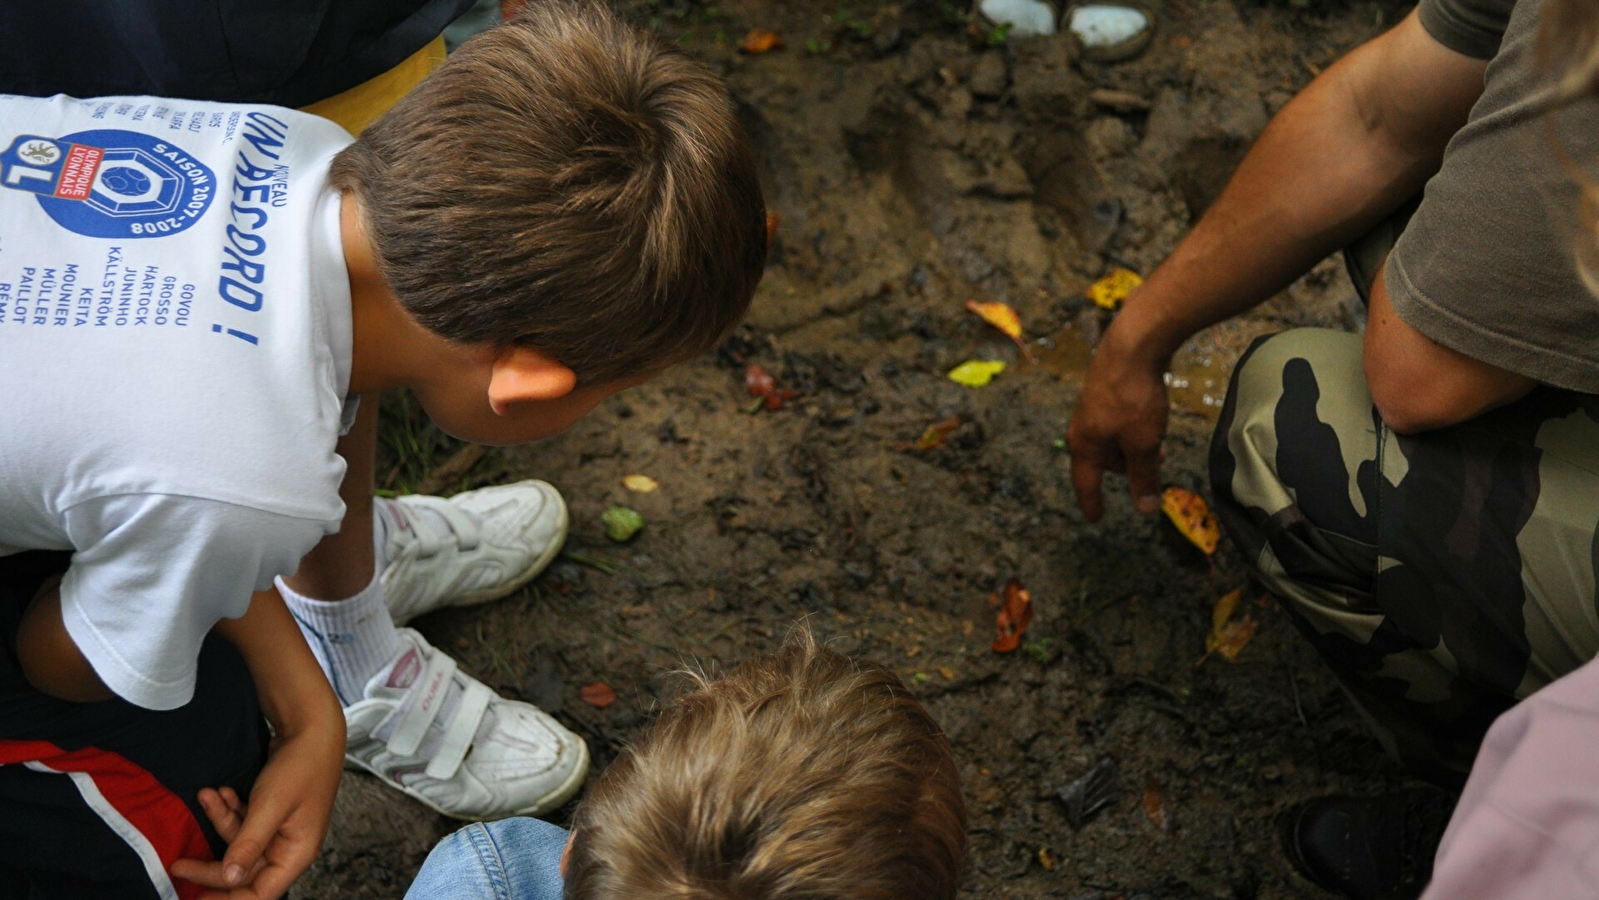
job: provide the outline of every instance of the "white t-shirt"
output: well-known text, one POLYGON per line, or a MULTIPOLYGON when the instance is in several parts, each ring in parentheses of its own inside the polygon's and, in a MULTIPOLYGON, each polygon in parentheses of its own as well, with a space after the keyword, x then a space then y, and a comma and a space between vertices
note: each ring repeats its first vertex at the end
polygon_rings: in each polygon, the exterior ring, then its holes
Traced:
POLYGON ((0 555, 31 549, 76 550, 61 589, 65 628, 101 678, 118 695, 144 708, 171 709, 191 698, 200 643, 219 618, 243 615, 251 592, 290 572, 323 535, 337 530, 344 508, 337 495, 345 464, 333 451, 342 425, 351 361, 350 297, 339 229, 339 196, 325 183, 329 162, 352 138, 327 120, 286 109, 135 97, 33 99, 0 95, 0 497, 0 555))

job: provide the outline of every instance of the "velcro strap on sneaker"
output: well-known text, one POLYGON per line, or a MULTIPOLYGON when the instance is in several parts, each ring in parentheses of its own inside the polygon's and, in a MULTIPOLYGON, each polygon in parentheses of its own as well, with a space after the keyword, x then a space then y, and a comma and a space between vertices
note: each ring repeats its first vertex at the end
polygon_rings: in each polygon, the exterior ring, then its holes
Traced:
MULTIPOLYGON (((457 547, 463 551, 475 550, 480 542, 480 529, 478 523, 467 513, 459 507, 445 499, 427 495, 407 495, 402 501, 436 512, 444 519, 453 533, 457 547)), ((431 555, 441 548, 429 545, 424 550, 424 555, 431 555)))
POLYGON ((446 654, 435 650, 429 658, 419 679, 411 688, 413 699, 410 707, 401 717, 387 744, 389 751, 400 756, 415 755, 427 733, 427 729, 435 719, 443 705, 457 667, 455 661, 446 654))
POLYGON ((472 678, 466 678, 466 688, 441 744, 426 767, 425 773, 434 779, 447 780, 454 776, 467 755, 480 723, 491 702, 496 696, 494 692, 482 683, 472 678))

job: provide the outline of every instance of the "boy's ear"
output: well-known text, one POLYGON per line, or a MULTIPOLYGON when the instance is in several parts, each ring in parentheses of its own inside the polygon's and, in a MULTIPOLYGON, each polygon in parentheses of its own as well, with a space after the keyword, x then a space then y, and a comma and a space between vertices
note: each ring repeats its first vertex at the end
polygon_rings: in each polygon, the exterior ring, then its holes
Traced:
POLYGON ((498 351, 494 359, 488 393, 491 407, 496 414, 505 415, 512 405, 520 402, 553 400, 566 396, 576 387, 577 377, 573 370, 550 357, 531 348, 512 346, 498 351))

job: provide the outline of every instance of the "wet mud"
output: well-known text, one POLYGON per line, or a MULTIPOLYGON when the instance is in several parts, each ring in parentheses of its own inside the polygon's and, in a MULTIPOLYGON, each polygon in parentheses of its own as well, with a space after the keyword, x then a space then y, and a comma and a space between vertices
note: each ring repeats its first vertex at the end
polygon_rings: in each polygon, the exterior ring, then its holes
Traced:
MULTIPOLYGON (((502 694, 540 704, 588 740, 598 770, 647 725, 653 709, 679 689, 681 666, 719 667, 773 646, 801 619, 837 649, 881 660, 903 675, 948 731, 961 762, 972 818, 965 898, 1315 898, 1325 896, 1293 875, 1278 848, 1273 819, 1294 801, 1333 791, 1377 791, 1402 779, 1290 621, 1253 588, 1242 604, 1260 627, 1234 663, 1203 654, 1213 603, 1246 581, 1229 545, 1209 560, 1158 519, 1136 515, 1116 479, 1104 521, 1086 525, 1074 504, 1063 437, 1091 350, 1110 315, 1084 299, 1084 288, 1116 266, 1148 273, 1211 201, 1265 122, 1319 69, 1405 12, 1389 3, 1267 4, 1250 0, 1168 0, 1149 51, 1113 66, 1082 62, 1067 37, 992 42, 962 8, 938 3, 658 2, 627 7, 724 73, 762 156, 769 202, 780 221, 768 272, 748 322, 722 349, 611 400, 565 435, 533 447, 490 451, 442 490, 538 476, 560 487, 573 511, 568 553, 524 591, 497 603, 425 616, 414 625, 502 694), (995 654, 993 594, 1013 577, 1032 591, 1036 616, 1016 652, 995 654), (967 300, 1008 302, 1020 315, 1036 363, 962 307, 967 300), (775 411, 752 409, 742 374, 758 363, 799 396, 775 411), (961 387, 944 373, 972 358, 1006 360, 1009 368, 984 388, 961 387), (647 524, 628 544, 608 541, 600 515, 613 504, 636 508, 647 524), (779 32, 787 46, 755 57, 735 49, 755 26, 779 32), (597 680, 615 687, 620 700, 602 711, 581 701, 578 690, 597 680), (934 449, 907 449, 932 423, 960 421, 934 449), (638 473, 659 481, 654 493, 630 493, 621 479, 638 473)), ((1363 314, 1339 262, 1330 259, 1250 316, 1202 332, 1174 360, 1166 482, 1205 492, 1205 448, 1232 362, 1254 336, 1300 325, 1357 329, 1363 314)), ((347 772, 326 850, 295 896, 336 900, 399 896, 432 843, 457 826, 361 775, 347 772)), ((397 403, 385 427, 391 447, 379 471, 388 489, 410 489, 456 449, 397 403)))

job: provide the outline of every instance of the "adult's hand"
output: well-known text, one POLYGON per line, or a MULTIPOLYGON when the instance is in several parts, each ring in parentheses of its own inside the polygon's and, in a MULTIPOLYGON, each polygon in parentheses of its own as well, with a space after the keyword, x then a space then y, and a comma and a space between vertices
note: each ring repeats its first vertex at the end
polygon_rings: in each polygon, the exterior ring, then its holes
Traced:
POLYGON ((1114 327, 1101 343, 1090 364, 1078 405, 1072 416, 1067 438, 1071 456, 1071 476, 1080 506, 1088 522, 1098 521, 1104 512, 1103 477, 1108 471, 1127 474, 1129 489, 1140 512, 1149 513, 1159 509, 1161 444, 1167 427, 1168 397, 1164 378, 1165 360, 1131 349, 1116 339, 1114 327))
POLYGON ((1482 92, 1485 61, 1467 58, 1432 39, 1414 12, 1394 28, 1353 51, 1322 73, 1274 118, 1215 203, 1168 258, 1128 300, 1096 351, 1069 433, 1073 482, 1085 517, 1094 522, 1103 514, 1103 474, 1125 470, 1136 505, 1148 512, 1158 507, 1159 446, 1168 420, 1163 370, 1173 351, 1201 329, 1246 310, 1280 290, 1333 251, 1347 244, 1416 192, 1437 169, 1450 136, 1465 122, 1472 104, 1482 92))

